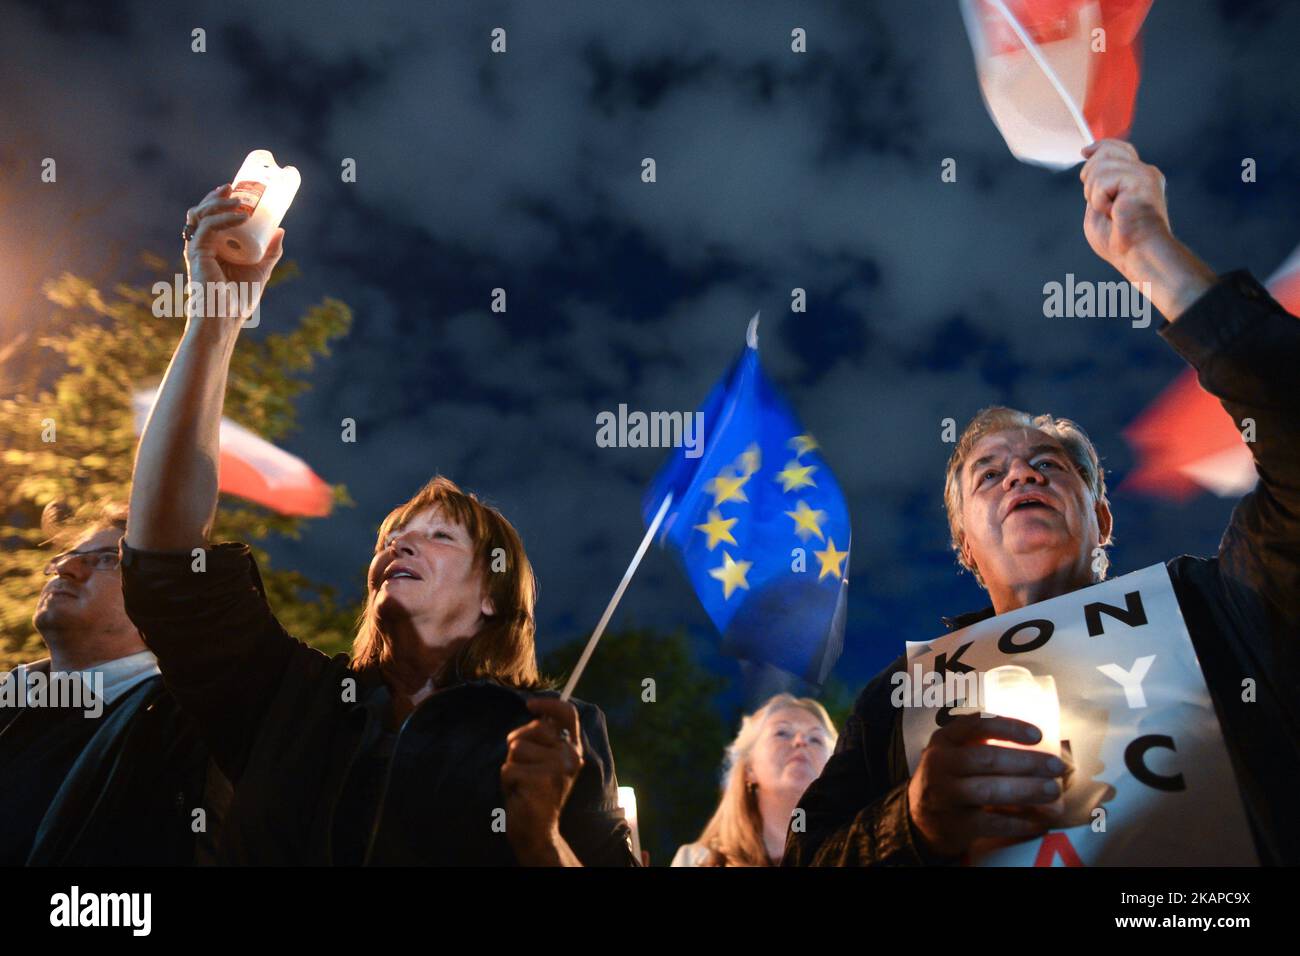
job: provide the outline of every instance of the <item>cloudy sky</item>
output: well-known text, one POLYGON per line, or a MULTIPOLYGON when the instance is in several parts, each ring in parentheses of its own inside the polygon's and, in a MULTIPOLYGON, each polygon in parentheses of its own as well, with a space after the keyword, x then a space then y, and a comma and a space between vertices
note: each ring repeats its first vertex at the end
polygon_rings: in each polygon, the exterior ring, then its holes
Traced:
MULTIPOLYGON (((639 499, 663 452, 596 447, 596 414, 615 408, 693 410, 741 346, 748 317, 760 310, 763 363, 821 444, 847 495, 854 527, 848 634, 837 676, 857 687, 911 641, 935 636, 939 617, 987 604, 970 575, 959 574, 948 547, 941 492, 946 454, 939 423, 999 402, 1075 418, 1091 433, 1116 484, 1135 463, 1120 433, 1182 366, 1155 333, 1116 319, 1044 319, 1044 282, 1116 277, 1086 246, 1077 171, 1053 174, 1013 160, 983 107, 956 0, 834 3, 728 2, 183 3, 0 2, 0 259, 10 262, 0 295, 0 340, 35 326, 43 310, 29 283, 65 268, 110 276, 144 249, 175 257, 184 212, 258 146, 301 169, 304 184, 286 221, 286 249, 304 276, 266 299, 261 325, 272 330, 327 294, 355 309, 354 330, 318 372, 288 447, 330 481, 346 483, 357 503, 271 549, 275 560, 358 594, 377 521, 436 471, 496 502, 521 530, 540 577, 543 648, 589 631, 640 538, 639 499), (58 158, 58 189, 39 185, 40 159, 58 158), (808 314, 790 314, 791 288, 807 289, 808 314), (508 313, 489 311, 492 288, 508 290, 508 313), (492 28, 507 30, 508 53, 490 53, 492 28), (358 421, 358 442, 340 442, 341 418, 358 421), (808 53, 790 52, 792 28, 807 30, 808 53), (641 159, 656 158, 658 182, 641 183, 641 159), (344 157, 357 160, 357 182, 339 181, 344 157), (190 52, 193 28, 206 29, 207 53, 190 52), (957 160, 957 183, 941 183, 940 163, 957 160)), ((1132 142, 1166 173, 1174 230, 1217 269, 1247 268, 1263 279, 1299 242, 1300 5, 1279 0, 1157 0, 1145 28, 1144 66, 1132 142), (1257 160, 1258 182, 1240 182, 1242 158, 1257 160)), ((1215 549, 1232 502, 1205 496, 1181 507, 1116 493, 1115 571, 1215 549)), ((689 629, 710 658, 711 626, 671 556, 652 551, 617 620, 689 629)))

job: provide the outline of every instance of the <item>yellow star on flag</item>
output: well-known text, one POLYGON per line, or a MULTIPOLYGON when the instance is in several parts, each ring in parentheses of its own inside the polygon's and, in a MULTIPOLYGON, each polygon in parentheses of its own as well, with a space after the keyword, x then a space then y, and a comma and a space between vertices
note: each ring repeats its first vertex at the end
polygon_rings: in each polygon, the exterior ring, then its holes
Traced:
POLYGON ((745 576, 753 562, 745 561, 735 562, 728 553, 724 551, 724 564, 709 571, 711 576, 722 582, 724 589, 724 600, 729 599, 733 592, 738 587, 748 590, 749 586, 745 576))
POLYGON ((744 474, 748 476, 759 470, 761 466, 761 451, 758 443, 752 443, 737 459, 744 474))
POLYGON ((819 581, 828 574, 834 574, 837 579, 842 579, 841 564, 848 553, 847 551, 837 551, 834 544, 833 537, 829 541, 827 549, 823 551, 813 551, 821 563, 819 581))
POLYGON ((707 547, 711 552, 720 541, 725 541, 733 545, 738 544, 732 535, 730 529, 739 519, 735 518, 723 519, 719 511, 715 509, 711 509, 708 515, 708 522, 694 526, 695 530, 702 531, 708 535, 707 547))
POLYGON ((714 495, 713 505, 716 507, 722 503, 731 500, 747 502, 748 498, 742 488, 748 482, 750 475, 738 476, 730 472, 729 468, 722 471, 705 485, 705 492, 714 495))
POLYGON ((820 447, 811 434, 805 434, 792 437, 789 441, 788 446, 794 449, 797 458, 808 452, 820 447))
POLYGON ((784 470, 777 473, 774 480, 781 482, 784 492, 789 492, 805 486, 817 486, 810 476, 818 467, 813 465, 801 465, 799 461, 795 459, 788 462, 784 470))
POLYGON ((801 540, 806 542, 810 536, 815 535, 821 540, 825 540, 819 523, 827 520, 827 512, 820 510, 811 509, 804 500, 798 500, 795 511, 785 511, 786 515, 793 519, 795 525, 794 532, 801 540))

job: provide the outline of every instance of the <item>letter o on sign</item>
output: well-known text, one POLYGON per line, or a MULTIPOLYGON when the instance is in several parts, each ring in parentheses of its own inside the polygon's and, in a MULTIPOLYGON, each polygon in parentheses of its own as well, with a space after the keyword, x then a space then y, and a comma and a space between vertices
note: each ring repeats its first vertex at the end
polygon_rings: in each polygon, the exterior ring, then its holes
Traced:
POLYGON ((1035 650, 1046 644, 1054 632, 1054 624, 1050 621, 1041 619, 1022 622, 1008 629, 999 639, 998 648, 1003 654, 1014 654, 1027 652, 1035 650), (1013 638, 1021 631, 1028 628, 1037 628, 1037 634, 1031 639, 1023 643, 1016 643, 1013 638))

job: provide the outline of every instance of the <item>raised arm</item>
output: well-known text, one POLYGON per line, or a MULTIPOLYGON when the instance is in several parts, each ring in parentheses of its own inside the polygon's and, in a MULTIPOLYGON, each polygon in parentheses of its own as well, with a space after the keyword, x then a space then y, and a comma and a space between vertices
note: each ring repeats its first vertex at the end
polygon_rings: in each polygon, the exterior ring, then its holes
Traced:
POLYGON ((1248 444, 1259 476, 1258 488, 1239 502, 1219 547, 1221 573, 1239 591, 1232 601, 1239 607, 1255 603, 1248 596, 1263 597, 1265 613, 1275 619, 1253 621, 1241 629, 1252 641, 1272 631, 1279 622, 1288 633, 1300 625, 1300 391, 1295 386, 1295 359, 1300 353, 1300 320, 1283 310, 1252 277, 1242 271, 1219 277, 1171 234, 1165 202, 1163 177, 1155 167, 1142 163, 1130 144, 1107 139, 1084 150, 1088 158, 1081 175, 1088 204, 1084 228, 1092 248, 1132 282, 1149 284, 1150 296, 1169 323, 1160 333, 1197 371, 1200 385, 1219 399, 1239 429, 1251 422, 1254 439, 1248 444))
POLYGON ((1196 369, 1200 386, 1218 398, 1236 426, 1247 430, 1252 440, 1246 443, 1253 457, 1258 478, 1256 488, 1237 503, 1219 546, 1219 571, 1235 592, 1231 603, 1243 613, 1259 609, 1265 617, 1244 619, 1243 634, 1253 644, 1265 642, 1268 634, 1289 635, 1285 645, 1294 645, 1294 635, 1300 634, 1300 390, 1295 387, 1296 359, 1300 354, 1300 319, 1286 312, 1248 272, 1230 272, 1190 307, 1180 321, 1161 330, 1162 337, 1196 369))
POLYGON ((183 336, 172 358, 142 436, 135 461, 126 542, 132 548, 150 551, 185 551, 205 546, 215 516, 218 490, 219 430, 230 359, 241 327, 257 307, 266 282, 282 254, 283 229, 278 230, 260 264, 241 266, 222 261, 217 256, 222 230, 246 220, 246 214, 232 211, 240 202, 229 197, 230 183, 212 190, 187 216, 186 269, 198 295, 187 295, 186 323, 183 336))
POLYGON ((158 658, 168 689, 195 721, 224 774, 233 782, 240 780, 260 723, 295 651, 307 667, 324 668, 324 657, 289 638, 272 614, 256 567, 245 544, 217 545, 207 550, 203 574, 194 573, 189 551, 207 546, 217 502, 220 422, 229 364, 241 326, 256 307, 266 280, 281 255, 283 230, 278 231, 261 263, 245 267, 223 262, 216 257, 223 229, 243 221, 226 184, 213 190, 187 214, 186 268, 197 294, 187 295, 186 325, 141 438, 135 466, 122 566, 123 593, 126 611, 158 658))
POLYGON ((1165 178, 1157 167, 1142 162, 1132 144, 1117 140, 1102 140, 1084 149, 1087 160, 1079 173, 1087 206, 1084 221, 1084 233, 1094 251, 1144 292, 1169 323, 1173 322, 1217 281, 1216 273, 1171 233, 1165 194, 1165 178))

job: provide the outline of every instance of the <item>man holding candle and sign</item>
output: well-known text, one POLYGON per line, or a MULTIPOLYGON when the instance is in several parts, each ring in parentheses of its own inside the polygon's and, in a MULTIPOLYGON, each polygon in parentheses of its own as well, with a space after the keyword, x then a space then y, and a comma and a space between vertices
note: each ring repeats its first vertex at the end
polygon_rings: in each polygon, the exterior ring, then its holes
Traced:
POLYGON ((1104 139, 1084 149, 1085 233, 1093 250, 1149 295, 1166 320, 1159 334, 1197 370, 1201 386, 1221 400, 1234 421, 1254 420, 1258 488, 1238 503, 1214 558, 1182 557, 1106 582, 1112 524, 1103 471, 1088 437, 1073 422, 998 408, 985 410, 968 425, 949 462, 945 495, 955 551, 989 593, 992 607, 945 621, 957 633, 916 645, 862 691, 833 759, 801 800, 806 826, 788 836, 786 865, 917 865, 968 862, 1015 865, 1300 863, 1300 820, 1291 808, 1300 771, 1300 708, 1294 688, 1300 676, 1300 396, 1291 380, 1300 350, 1300 320, 1289 314, 1245 271, 1217 276, 1170 232, 1162 175, 1125 142, 1104 139), (1009 667, 1024 668, 1010 683, 1042 689, 1041 678, 1053 677, 1060 708, 1038 706, 1039 724, 1059 720, 1060 752, 1042 753, 1044 733, 1005 695, 995 716, 987 695, 964 712, 916 692, 915 684, 1009 667))
MULTIPOLYGON (((980 622, 932 642, 908 645, 908 671, 934 672, 941 655, 946 670, 970 669, 986 678, 979 706, 984 712, 1025 719, 1043 732, 1036 750, 1065 757, 1071 766, 1063 791, 1043 792, 1056 800, 1047 814, 1053 831, 1045 837, 998 848, 995 842, 978 842, 968 848, 979 862, 994 865, 1091 865, 1097 864, 1246 865, 1257 862, 1223 740, 1167 570, 1156 566, 980 622)), ((933 732, 952 721, 946 708, 904 707, 901 715, 910 772, 914 772, 933 732)))

